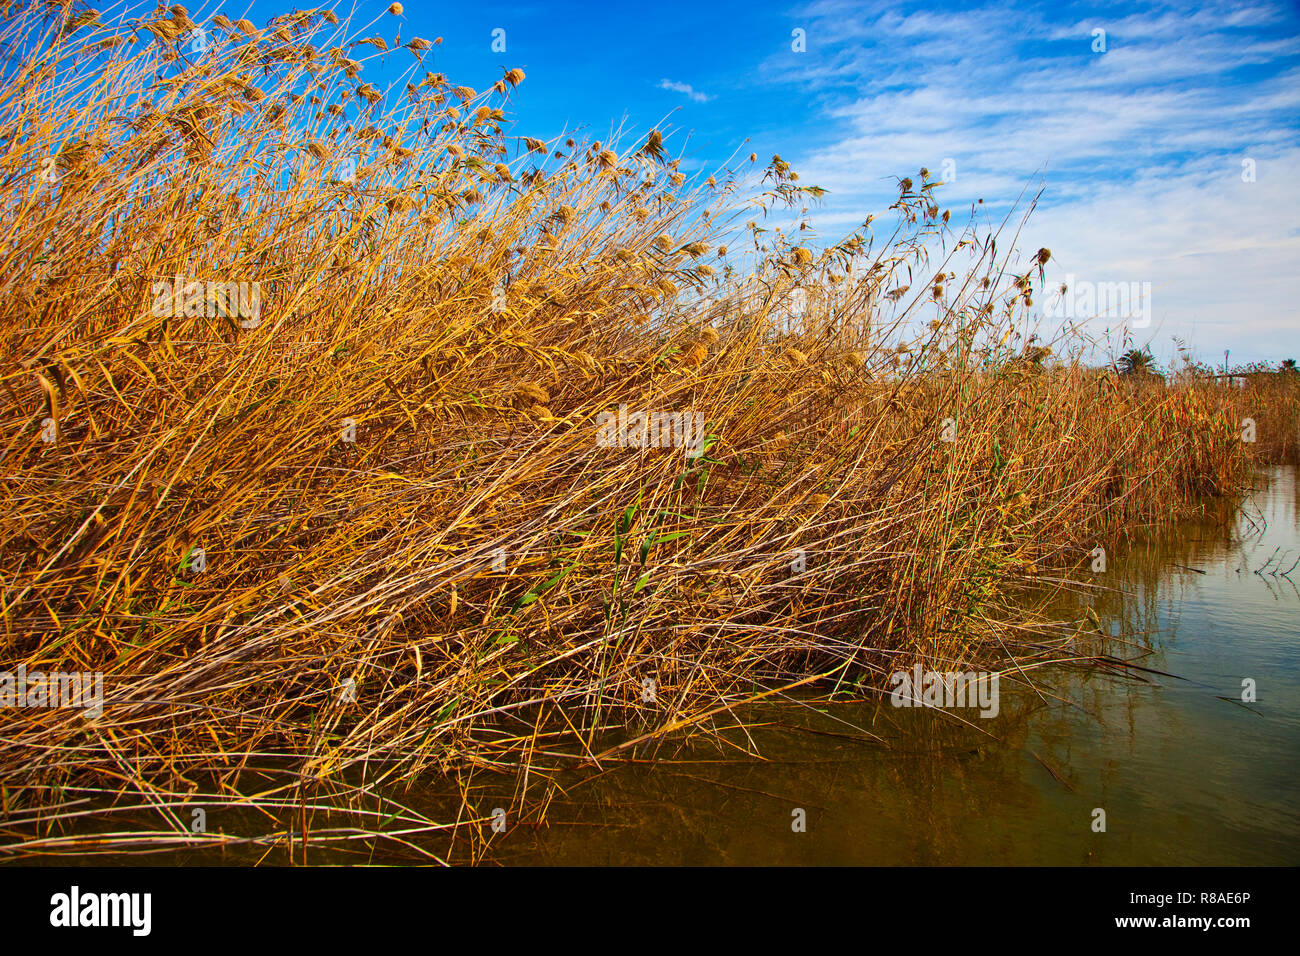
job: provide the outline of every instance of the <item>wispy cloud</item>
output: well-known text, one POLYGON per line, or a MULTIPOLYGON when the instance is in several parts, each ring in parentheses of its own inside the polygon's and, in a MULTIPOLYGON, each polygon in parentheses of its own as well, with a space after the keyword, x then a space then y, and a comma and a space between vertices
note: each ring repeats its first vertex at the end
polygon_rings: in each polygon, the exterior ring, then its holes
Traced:
POLYGON ((684 94, 692 100, 699 103, 703 103, 713 98, 713 97, 700 91, 695 90, 691 85, 683 82, 662 79, 658 85, 659 88, 684 94))
POLYGON ((897 196, 894 175, 914 175, 921 165, 946 182, 936 195, 955 215, 980 198, 991 215, 1004 211, 1026 185, 1043 188, 1042 199, 1020 241, 1030 255, 1039 245, 1053 249, 1056 271, 1095 281, 1151 280, 1158 347, 1177 336, 1207 355, 1231 346, 1234 357, 1276 359, 1283 332, 1300 330, 1300 235, 1284 212, 1300 203, 1300 41, 1288 27, 1295 19, 1279 4, 1204 3, 1174 12, 1161 3, 1054 13, 1023 3, 901 14, 894 5, 822 0, 796 11, 793 18, 807 29, 809 54, 773 58, 762 71, 770 83, 804 88, 817 106, 809 120, 832 132, 802 154, 786 154, 806 181, 831 189, 824 212, 813 220, 827 237, 854 226, 897 196), (1105 29, 1105 52, 1096 50, 1095 29, 1105 29))

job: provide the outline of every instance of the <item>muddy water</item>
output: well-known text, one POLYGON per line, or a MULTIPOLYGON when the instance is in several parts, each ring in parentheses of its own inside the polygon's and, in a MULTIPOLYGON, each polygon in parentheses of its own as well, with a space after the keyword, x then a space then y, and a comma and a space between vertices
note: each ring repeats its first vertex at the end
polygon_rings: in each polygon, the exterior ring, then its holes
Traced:
MULTIPOLYGON (((1093 671, 1057 670, 1049 682, 1058 699, 1002 685, 998 717, 974 721, 984 734, 930 711, 879 704, 784 704, 747 715, 766 724, 749 732, 761 758, 701 748, 662 752, 657 766, 623 766, 570 781, 549 803, 544 826, 522 818, 494 839, 487 859, 507 864, 665 863, 674 864, 1300 864, 1300 589, 1300 567, 1283 576, 1300 558, 1297 474, 1290 468, 1266 472, 1233 526, 1192 524, 1111 552, 1103 583, 1121 592, 1088 599, 1119 648, 1154 672, 1141 682, 1093 671), (1255 701, 1242 701, 1245 679, 1254 681, 1255 701)), ((496 805, 491 794, 482 795, 483 810, 496 805)))

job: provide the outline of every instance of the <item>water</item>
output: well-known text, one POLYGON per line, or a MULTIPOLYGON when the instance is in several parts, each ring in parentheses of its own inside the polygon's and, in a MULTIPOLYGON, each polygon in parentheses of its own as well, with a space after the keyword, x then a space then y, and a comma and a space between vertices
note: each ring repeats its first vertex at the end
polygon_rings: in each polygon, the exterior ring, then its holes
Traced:
POLYGON ((1051 674, 1049 682, 1061 701, 1003 687, 1000 716, 976 721, 993 736, 985 736, 932 712, 874 704, 780 705, 746 715, 770 723, 750 733, 763 759, 701 747, 662 752, 659 765, 616 766, 603 774, 572 778, 547 806, 545 825, 525 819, 495 838, 487 859, 503 863, 838 864, 1241 865, 1300 863, 1300 813, 1295 809, 1300 766, 1300 589, 1283 573, 1300 558, 1296 471, 1283 467, 1268 471, 1233 527, 1195 523, 1111 553, 1104 583, 1127 592, 1094 601, 1103 629, 1151 650, 1139 663, 1177 678, 1147 673, 1147 684, 1078 669, 1051 674), (1255 681, 1256 702, 1242 703, 1245 678, 1255 681), (796 810, 805 810, 806 832, 793 832, 796 810), (1105 833, 1093 829, 1096 809, 1105 811, 1105 833))
MULTIPOLYGON (((747 730, 721 728, 734 746, 674 740, 651 757, 559 776, 556 786, 533 774, 521 802, 522 779, 481 772, 457 784, 437 776, 389 796, 437 821, 461 819, 460 786, 466 786, 479 816, 507 807, 506 828, 485 846, 420 833, 405 839, 452 862, 519 864, 741 864, 1248 865, 1300 863, 1300 814, 1295 809, 1300 766, 1300 589, 1284 572, 1300 559, 1300 492, 1294 467, 1268 470, 1234 523, 1189 524, 1109 551, 1107 572, 1094 580, 1114 590, 1089 598, 1110 651, 1147 667, 1145 682, 1091 667, 1057 667, 1034 676, 1052 691, 1041 695, 1002 682, 999 716, 966 726, 935 710, 891 707, 890 703, 787 701, 746 710, 747 730), (1245 678, 1255 681, 1256 701, 1242 702, 1245 678), (1105 811, 1105 832, 1094 830, 1097 810, 1105 811), (802 810, 803 833, 793 827, 802 810)), ((357 840, 309 849, 308 862, 428 862, 398 842, 357 840)), ((119 859, 131 863, 287 863, 286 851, 242 846, 119 859)), ((248 836, 267 832, 265 817, 236 818, 228 809, 212 819, 215 828, 248 836)), ((1054 619, 1080 619, 1079 598, 1063 595, 1046 608, 1054 619)))

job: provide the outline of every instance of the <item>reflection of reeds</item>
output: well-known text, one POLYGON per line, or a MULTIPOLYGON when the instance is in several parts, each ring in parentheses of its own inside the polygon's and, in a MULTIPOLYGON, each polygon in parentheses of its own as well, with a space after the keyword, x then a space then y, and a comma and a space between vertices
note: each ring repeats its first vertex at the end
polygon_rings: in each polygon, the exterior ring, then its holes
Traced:
MULTIPOLYGON (((728 198, 747 187, 728 172, 689 191, 658 130, 639 147, 505 138, 500 106, 524 77, 514 69, 484 94, 414 71, 399 104, 360 83, 333 14, 295 13, 263 29, 218 18, 206 57, 130 42, 129 31, 34 8, 4 22, 3 38, 28 53, 0 100, 5 200, 0 342, 4 396, 3 665, 105 671, 105 715, 93 724, 59 711, 5 711, 0 718, 0 792, 11 851, 68 852, 159 845, 135 832, 91 836, 77 800, 155 807, 167 829, 189 841, 185 805, 253 804, 274 819, 273 841, 351 840, 370 830, 312 831, 312 813, 364 807, 364 788, 431 770, 550 768, 562 751, 600 761, 604 732, 635 739, 703 725, 772 684, 870 686, 911 661, 998 666, 1047 655, 1032 628, 1021 631, 1008 591, 1079 562, 1104 530, 1178 516, 1203 492, 1237 488, 1253 453, 1234 436, 1249 396, 1212 388, 1161 389, 1068 364, 1045 368, 1043 345, 1000 359, 1039 264, 1004 284, 1011 263, 982 259, 963 280, 949 271, 938 318, 921 338, 905 338, 938 283, 909 280, 941 220, 929 180, 901 182, 898 233, 882 250, 858 234, 819 257, 783 241, 753 253, 749 275, 708 256, 729 230, 728 198), (703 412, 709 433, 702 459, 671 449, 598 449, 595 419, 617 406, 703 412), (261 284, 260 323, 253 330, 199 316, 152 316, 150 283, 174 277, 261 284), (785 303, 797 282, 807 299, 794 324, 785 303), (45 157, 58 156, 57 183, 40 178, 45 157)), ((799 201, 809 195, 774 157, 761 201, 799 201)), ((176 6, 139 27, 169 41, 193 27, 176 6)), ((1257 413, 1261 434, 1295 424, 1293 399, 1257 413)), ((434 825, 401 816, 390 830, 434 825)))

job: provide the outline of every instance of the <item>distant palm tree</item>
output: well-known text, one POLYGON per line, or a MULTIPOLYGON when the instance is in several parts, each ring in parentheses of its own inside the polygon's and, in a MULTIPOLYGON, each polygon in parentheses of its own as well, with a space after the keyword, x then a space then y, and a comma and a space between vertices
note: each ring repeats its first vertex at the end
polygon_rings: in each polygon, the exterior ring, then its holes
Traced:
POLYGON ((1153 355, 1146 349, 1131 349, 1122 354, 1118 362, 1119 372, 1125 375, 1147 375, 1154 373, 1155 363, 1153 355))
POLYGON ((1295 359, 1288 358, 1281 362, 1281 371, 1293 374, 1297 372, 1297 364, 1295 359))

